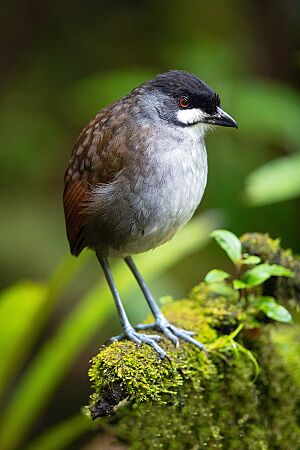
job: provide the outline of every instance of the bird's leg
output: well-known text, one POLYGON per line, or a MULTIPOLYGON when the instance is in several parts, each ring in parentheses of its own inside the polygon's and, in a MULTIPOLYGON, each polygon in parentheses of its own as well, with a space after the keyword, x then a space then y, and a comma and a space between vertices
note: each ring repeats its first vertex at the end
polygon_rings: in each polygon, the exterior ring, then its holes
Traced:
POLYGON ((140 334, 136 331, 130 323, 121 300, 119 293, 117 289, 106 257, 96 255, 101 265, 108 284, 114 299, 123 330, 124 334, 114 337, 109 340, 110 342, 121 340, 127 337, 129 339, 139 345, 145 343, 149 345, 154 348, 161 358, 163 358, 167 356, 165 352, 157 343, 161 338, 157 335, 140 334))
POLYGON ((137 267, 133 261, 132 257, 128 256, 125 260, 137 281, 144 295, 153 315, 155 319, 155 323, 151 324, 144 324, 134 327, 138 330, 143 330, 147 329, 154 328, 162 332, 167 338, 173 342, 176 347, 179 345, 179 339, 183 339, 183 340, 192 344, 196 346, 201 350, 207 353, 205 346, 200 342, 193 338, 192 336, 194 332, 185 330, 178 328, 171 324, 170 324, 157 305, 150 291, 137 267))

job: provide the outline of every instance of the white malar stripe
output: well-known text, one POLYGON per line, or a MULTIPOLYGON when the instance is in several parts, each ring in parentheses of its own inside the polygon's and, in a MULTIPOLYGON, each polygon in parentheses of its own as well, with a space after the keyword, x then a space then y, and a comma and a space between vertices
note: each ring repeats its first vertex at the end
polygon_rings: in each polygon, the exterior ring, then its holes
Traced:
POLYGON ((194 124, 199 122, 205 117, 205 113, 200 109, 194 108, 190 109, 183 109, 178 111, 177 113, 177 117, 178 121, 182 123, 187 125, 190 124, 194 124))

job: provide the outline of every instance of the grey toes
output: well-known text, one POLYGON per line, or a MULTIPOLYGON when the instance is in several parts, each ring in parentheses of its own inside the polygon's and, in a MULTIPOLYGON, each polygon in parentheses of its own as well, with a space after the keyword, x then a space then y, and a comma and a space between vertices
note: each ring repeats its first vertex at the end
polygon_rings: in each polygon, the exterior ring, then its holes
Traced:
POLYGON ((177 336, 171 331, 166 327, 162 327, 160 330, 175 346, 177 348, 179 344, 179 340, 177 336))
POLYGON ((207 350, 203 344, 192 337, 191 337, 190 333, 186 332, 185 330, 179 329, 171 325, 170 327, 173 333, 181 339, 194 345, 202 351, 207 355, 208 354, 207 350))
MULTIPOLYGON (((152 347, 158 354, 162 359, 166 357, 167 355, 165 351, 157 344, 157 341, 159 341, 162 339, 158 336, 154 335, 138 334, 137 332, 139 343, 140 346, 143 342, 144 343, 152 347)), ((129 339, 134 340, 133 337, 137 336, 136 335, 132 336, 131 333, 128 337, 129 339)))
POLYGON ((157 322, 150 324, 145 324, 137 325, 136 327, 126 331, 126 333, 121 335, 115 336, 107 341, 109 343, 119 341, 126 338, 134 342, 138 345, 144 343, 152 347, 158 354, 162 359, 165 358, 169 359, 165 351, 157 344, 161 339, 161 337, 157 335, 144 334, 142 333, 139 334, 137 330, 142 330, 155 329, 159 330, 162 334, 174 344, 176 348, 179 346, 180 339, 191 344, 196 346, 199 350, 203 351, 206 355, 208 354, 207 350, 203 344, 192 337, 195 332, 185 330, 178 328, 171 324, 167 322, 157 322))
POLYGON ((119 335, 111 338, 107 341, 108 344, 111 343, 122 340, 127 338, 128 339, 132 341, 139 346, 143 343, 144 343, 152 347, 158 354, 162 359, 166 357, 168 358, 166 352, 156 343, 158 342, 162 339, 161 336, 156 335, 144 334, 140 334, 134 329, 130 330, 129 330, 124 334, 119 335))
POLYGON ((207 351, 204 345, 200 342, 193 338, 192 335, 196 333, 192 331, 187 331, 176 327, 173 325, 169 323, 157 323, 156 328, 160 330, 177 348, 179 344, 179 339, 181 339, 194 345, 202 351, 204 351, 207 356, 207 351))

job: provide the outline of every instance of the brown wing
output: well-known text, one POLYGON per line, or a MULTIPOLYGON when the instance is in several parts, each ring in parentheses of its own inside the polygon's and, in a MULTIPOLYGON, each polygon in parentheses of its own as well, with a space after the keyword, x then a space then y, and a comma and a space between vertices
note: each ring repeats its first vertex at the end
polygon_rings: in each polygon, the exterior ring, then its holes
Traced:
POLYGON ((82 208, 82 206, 88 197, 88 187, 87 183, 81 180, 79 180, 67 185, 64 191, 64 208, 67 234, 70 246, 71 253, 77 256, 85 246, 84 239, 84 214, 82 208))
POLYGON ((80 135, 74 147, 65 176, 65 186, 63 199, 67 234, 70 246, 71 253, 77 256, 83 249, 86 245, 85 238, 86 205, 91 197, 91 188, 97 184, 108 183, 113 180, 117 172, 121 171, 122 165, 122 146, 118 133, 114 130, 120 130, 120 109, 122 105, 115 104, 101 111, 86 127, 80 135))

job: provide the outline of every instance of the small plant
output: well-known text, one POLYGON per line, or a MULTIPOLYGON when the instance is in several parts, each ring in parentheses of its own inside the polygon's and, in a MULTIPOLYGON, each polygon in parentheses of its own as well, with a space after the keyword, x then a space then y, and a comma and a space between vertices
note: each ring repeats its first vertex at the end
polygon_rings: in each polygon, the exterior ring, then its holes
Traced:
POLYGON ((276 321, 288 323, 292 323, 292 317, 288 310, 277 302, 274 297, 268 296, 264 296, 262 288, 263 283, 272 277, 293 277, 293 272, 287 268, 277 264, 261 263, 261 258, 255 255, 251 255, 242 252, 242 244, 239 238, 230 231, 220 229, 212 232, 210 236, 214 238, 220 247, 225 251, 235 267, 234 275, 222 270, 214 269, 208 272, 205 278, 205 282, 210 285, 212 289, 219 293, 225 294, 226 291, 237 294, 241 302, 252 305, 255 309, 261 311, 269 318, 276 321))

